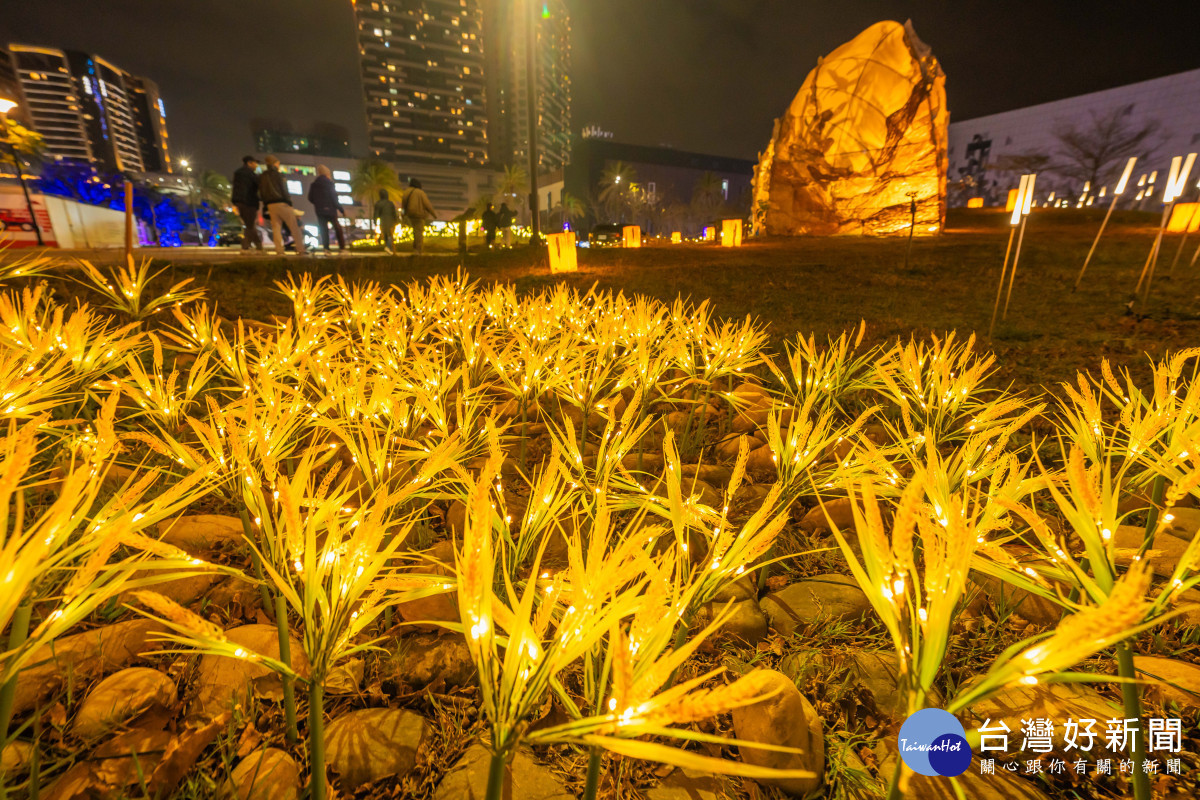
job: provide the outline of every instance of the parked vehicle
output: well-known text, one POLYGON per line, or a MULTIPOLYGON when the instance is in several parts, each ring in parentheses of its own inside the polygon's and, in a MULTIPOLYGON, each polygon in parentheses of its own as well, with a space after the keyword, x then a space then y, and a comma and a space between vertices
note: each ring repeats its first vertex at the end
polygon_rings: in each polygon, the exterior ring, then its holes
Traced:
POLYGON ((621 246, 623 242, 623 232, 624 224, 616 223, 618 224, 599 224, 593 227, 589 235, 588 239, 590 246, 594 247, 613 246, 621 246))

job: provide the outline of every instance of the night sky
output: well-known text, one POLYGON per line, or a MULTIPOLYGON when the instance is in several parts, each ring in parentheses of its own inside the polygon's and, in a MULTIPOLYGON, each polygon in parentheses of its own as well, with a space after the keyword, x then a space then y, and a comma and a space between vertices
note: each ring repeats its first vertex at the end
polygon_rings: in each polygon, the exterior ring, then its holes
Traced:
MULTIPOLYGON (((964 119, 1200 67, 1192 3, 1139 2, 932 2, 916 3, 797 0, 567 0, 573 15, 574 127, 596 123, 620 140, 752 159, 770 137, 773 119, 782 113, 817 59, 877 20, 912 18, 917 34, 930 45, 945 69, 952 119, 964 119)), ((345 0, 1 0, 0 40, 87 50, 161 84, 175 154, 192 156, 199 166, 228 170, 252 147, 249 120, 255 116, 334 121, 350 128, 354 152, 364 154, 366 146, 352 7, 345 0)))

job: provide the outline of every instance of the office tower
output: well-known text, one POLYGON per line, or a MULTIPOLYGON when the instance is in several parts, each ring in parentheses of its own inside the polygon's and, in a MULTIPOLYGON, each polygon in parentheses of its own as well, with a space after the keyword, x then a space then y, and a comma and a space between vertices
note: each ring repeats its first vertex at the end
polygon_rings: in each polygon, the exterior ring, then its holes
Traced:
POLYGON ((126 89, 123 71, 100 57, 76 51, 68 51, 68 60, 80 90, 78 95, 83 118, 92 145, 93 159, 99 168, 121 171, 143 171, 144 167, 133 107, 126 89))
POLYGON ((560 169, 569 160, 571 144, 570 19, 563 0, 490 0, 485 7, 485 39, 488 125, 492 161, 494 165, 528 164, 528 140, 527 45, 532 24, 536 37, 535 67, 537 71, 538 107, 537 123, 540 173, 560 169))
POLYGON ((370 151, 374 155, 397 163, 461 166, 481 166, 487 161, 488 151, 483 69, 481 0, 354 0, 370 151))
POLYGON ((146 172, 165 172, 169 173, 173 171, 170 150, 165 107, 157 84, 149 79, 130 75, 127 72, 124 76, 125 84, 133 112, 138 141, 142 156, 143 168, 146 172))
POLYGON ((76 87, 66 53, 57 49, 15 44, 9 47, 17 79, 21 87, 25 109, 34 129, 43 137, 45 157, 90 161, 93 157, 93 150, 86 130, 76 87))

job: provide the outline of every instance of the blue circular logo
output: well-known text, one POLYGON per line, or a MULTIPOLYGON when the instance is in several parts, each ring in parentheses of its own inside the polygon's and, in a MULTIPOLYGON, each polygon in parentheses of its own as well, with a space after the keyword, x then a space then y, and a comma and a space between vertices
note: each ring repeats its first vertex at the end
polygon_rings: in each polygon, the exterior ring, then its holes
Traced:
POLYGON ((901 727, 898 737, 899 753, 905 764, 918 774, 929 776, 958 777, 970 767, 972 752, 965 738, 965 731, 961 723, 951 714, 941 709, 927 708, 910 715, 901 727))

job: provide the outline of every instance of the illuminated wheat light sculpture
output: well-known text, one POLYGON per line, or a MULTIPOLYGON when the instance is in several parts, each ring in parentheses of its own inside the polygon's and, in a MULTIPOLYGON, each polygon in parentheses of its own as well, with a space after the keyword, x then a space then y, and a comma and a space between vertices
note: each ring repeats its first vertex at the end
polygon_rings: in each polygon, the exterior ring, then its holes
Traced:
MULTIPOLYGON (((1180 241, 1177 251, 1169 269, 1169 274, 1173 274, 1173 271, 1180 259, 1193 224, 1196 220, 1197 214, 1200 213, 1200 203, 1186 203, 1182 205, 1187 207, 1187 218, 1183 225, 1182 235, 1180 241)), ((1200 181, 1196 184, 1200 188, 1200 181)))
POLYGON ((1163 197, 1164 208, 1161 223, 1150 252, 1141 272, 1134 291, 1135 299, 1137 294, 1142 291, 1143 304, 1148 299, 1165 229, 1176 200, 1181 195, 1189 173, 1197 154, 1189 153, 1185 160, 1179 156, 1173 157, 1167 182, 1164 188, 1163 197))
POLYGON ((989 338, 993 333, 1001 296, 1004 292, 1006 273, 1009 279, 1009 286, 1004 308, 1004 319, 1006 317, 1014 279, 1025 227, 1025 220, 1031 209, 1034 184, 1036 178, 1036 174, 1026 174, 1021 177, 1012 211, 1010 235, 1001 274, 989 332, 989 338), (1008 273, 1008 258, 1013 249, 1014 234, 1018 242, 1014 256, 1011 274, 1008 273))
POLYGON ((1127 162, 1123 172, 1113 192, 1112 200, 1093 243, 1077 277, 1073 290, 1077 290, 1104 231, 1120 196, 1124 192, 1136 163, 1138 157, 1130 157, 1127 162))

